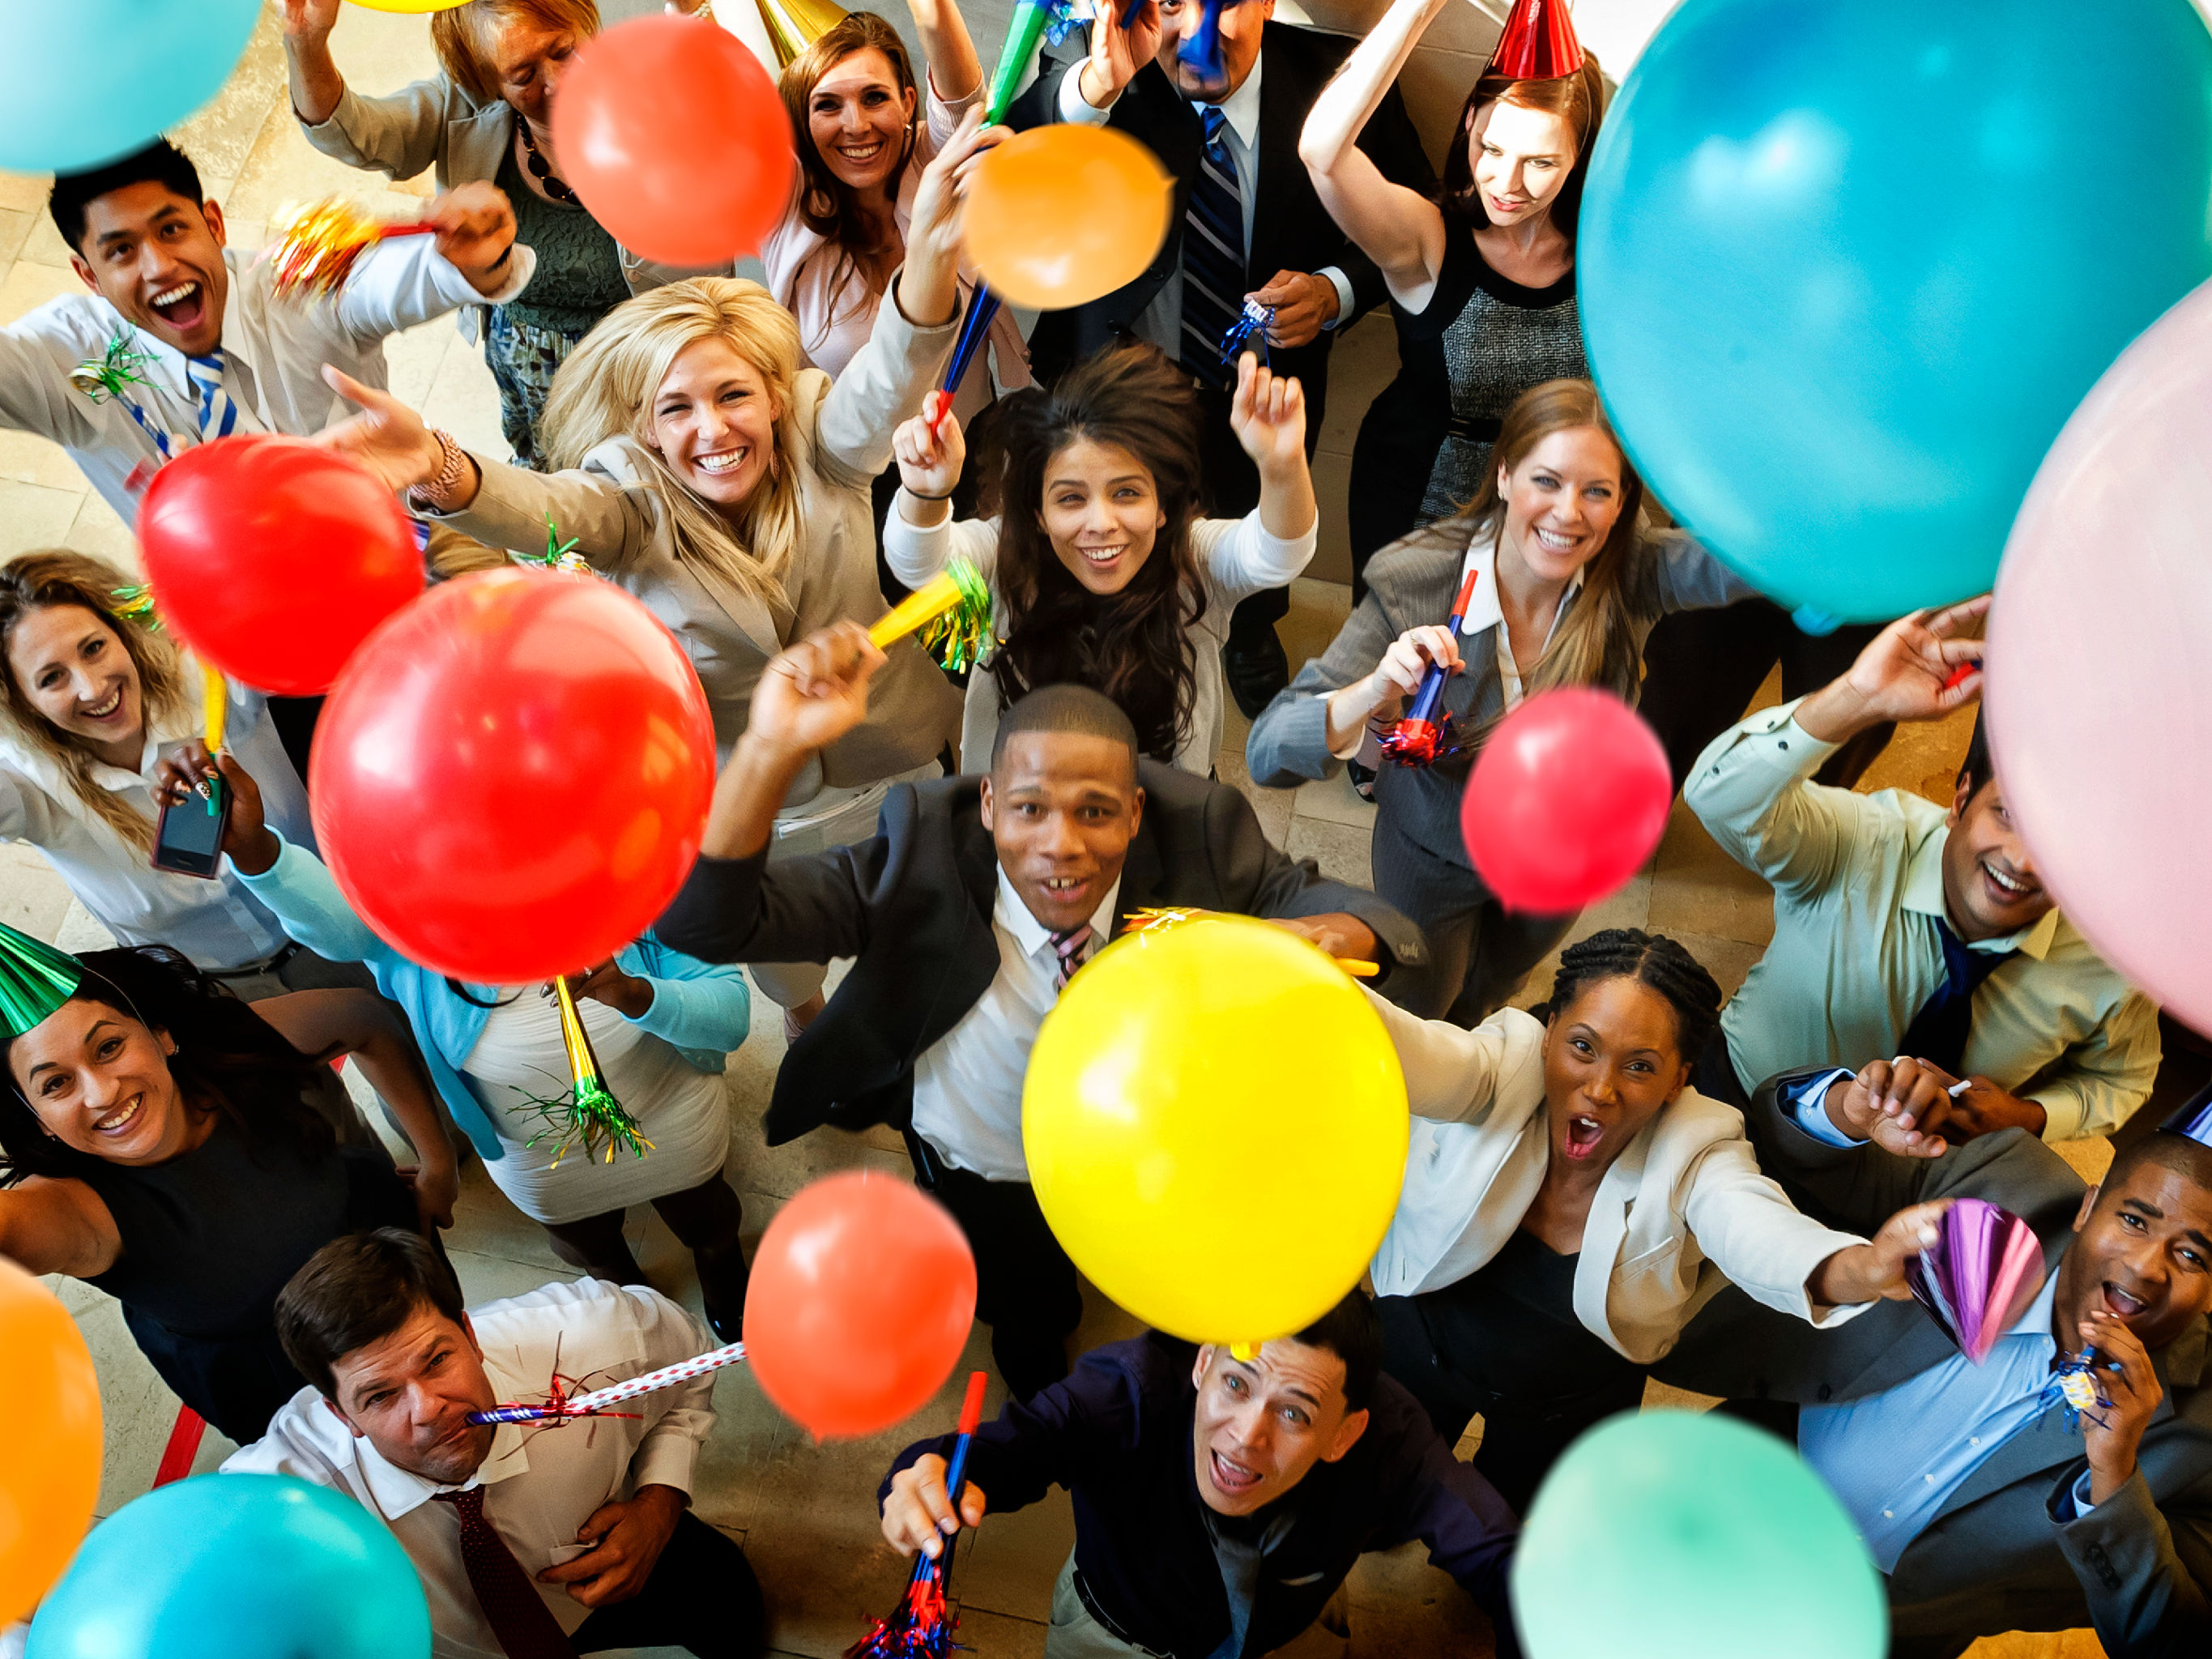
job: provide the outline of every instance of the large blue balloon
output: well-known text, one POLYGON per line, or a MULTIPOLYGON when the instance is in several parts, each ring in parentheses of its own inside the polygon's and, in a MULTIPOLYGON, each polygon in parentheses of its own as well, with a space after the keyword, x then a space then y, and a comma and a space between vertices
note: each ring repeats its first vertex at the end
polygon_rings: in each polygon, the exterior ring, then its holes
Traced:
POLYGON ((66 1576, 40 1607, 32 1626, 25 1659, 427 1659, 430 1644, 429 1619, 421 1583, 404 1551, 380 1521, 349 1498, 286 1476, 208 1474, 152 1491, 94 1527, 66 1576))
POLYGON ((1989 589, 2007 532, 2037 465, 2075 404, 2131 338, 2212 272, 2212 37, 2187 0, 2126 0, 2084 9, 2078 0, 1684 0, 1652 40, 1607 114, 1593 155, 1579 224, 1580 297, 1592 370, 1632 458, 1657 495, 1718 555, 1782 602, 1868 621, 1989 589))
POLYGON ((7 0, 0 14, 0 168, 26 172, 85 169, 131 152, 196 111, 219 90, 242 54, 262 9, 262 0, 7 0))

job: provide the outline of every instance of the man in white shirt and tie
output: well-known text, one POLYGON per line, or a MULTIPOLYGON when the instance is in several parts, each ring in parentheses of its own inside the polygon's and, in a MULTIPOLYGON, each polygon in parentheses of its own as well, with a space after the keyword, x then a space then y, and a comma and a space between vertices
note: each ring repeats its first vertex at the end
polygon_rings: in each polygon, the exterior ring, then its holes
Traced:
POLYGON ((336 1240, 314 1255, 280 1293, 275 1316, 286 1352, 310 1382, 272 1419, 266 1437, 228 1460, 223 1472, 285 1474, 348 1493, 384 1522, 416 1567, 429 1604, 434 1659, 559 1659, 611 1649, 678 1646, 704 1659, 747 1659, 761 1650, 763 1608, 757 1582, 736 1543, 688 1512, 695 1461, 714 1421, 711 1374, 624 1402, 624 1412, 580 1425, 470 1425, 467 1415, 507 1401, 542 1401, 556 1373, 589 1390, 690 1358, 716 1346, 694 1319, 658 1291, 585 1279, 464 1310, 459 1285, 436 1249, 412 1232, 386 1229, 336 1240))

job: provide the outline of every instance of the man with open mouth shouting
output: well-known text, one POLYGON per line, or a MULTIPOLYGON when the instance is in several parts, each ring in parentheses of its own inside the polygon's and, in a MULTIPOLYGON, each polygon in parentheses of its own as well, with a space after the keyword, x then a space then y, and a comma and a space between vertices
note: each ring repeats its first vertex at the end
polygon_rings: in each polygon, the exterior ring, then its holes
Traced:
POLYGON ((1811 781, 1828 756, 1874 724, 1941 720, 1979 697, 1984 645, 1973 634, 1988 599, 1900 619, 1875 636, 1845 675, 1808 697, 1751 715, 1707 747, 1684 787, 1684 799, 1724 848, 1775 888, 1774 940, 1727 1008, 1696 1078, 1703 1093, 1741 1105, 1762 1079, 1789 1068, 1825 1064, 1853 1069, 1904 1055, 1938 1074, 1947 1091, 1920 1115, 1917 1130, 1957 1140, 2011 1126, 2055 1141, 2111 1133, 2147 1099, 2161 1059, 2155 1008, 2122 978, 2058 911, 2011 816, 1978 726, 1948 811, 1900 788, 1864 795, 1811 781))

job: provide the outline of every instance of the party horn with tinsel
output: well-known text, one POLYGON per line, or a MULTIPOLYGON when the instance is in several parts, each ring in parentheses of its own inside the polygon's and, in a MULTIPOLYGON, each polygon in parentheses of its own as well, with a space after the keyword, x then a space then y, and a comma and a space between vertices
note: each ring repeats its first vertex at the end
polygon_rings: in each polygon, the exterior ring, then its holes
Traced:
POLYGON ((518 554, 519 562, 527 565, 538 566, 568 574, 593 574, 587 562, 575 551, 579 538, 561 539, 554 520, 549 514, 544 519, 548 538, 546 552, 542 557, 518 554))
POLYGON ((611 1163, 618 1148, 641 1157, 653 1148, 636 1121, 617 1101, 604 1082, 598 1062, 564 975, 554 982, 564 1042, 572 1069, 572 1086, 566 1096, 530 1097, 515 1110, 535 1110, 548 1120, 548 1127, 532 1136, 526 1145, 534 1147, 541 1139, 557 1131, 562 1135, 550 1166, 556 1168, 571 1146, 580 1140, 587 1159, 598 1157, 600 1140, 605 1141, 603 1162, 611 1163))
MULTIPOLYGON (((1142 908, 1123 916, 1125 935, 1161 930, 1212 916, 1219 914, 1200 908, 1157 907, 1142 908)), ((1331 960, 1349 975, 1357 978, 1374 977, 1380 973, 1379 964, 1362 959, 1332 956, 1331 960)))
POLYGON ((126 388, 132 385, 152 386, 145 371, 150 359, 138 349, 133 333, 122 329, 107 343, 101 358, 83 360, 70 371, 68 378, 74 387, 87 395, 95 405, 112 399, 128 402, 126 388))
POLYGON ((980 282, 972 290, 957 337, 939 389, 927 395, 926 416, 932 438, 938 436, 956 395, 1002 305, 997 295, 980 282))
POLYGON ((1983 1364, 1996 1340, 2015 1322, 2042 1286, 2044 1273, 2042 1246, 2033 1229, 2021 1218, 1982 1199, 1963 1198, 1956 1200, 1937 1224, 1937 1242, 1904 1264, 1909 1289, 1973 1364, 1983 1364))
MULTIPOLYGON (((1431 661, 1409 710, 1378 743, 1384 752, 1402 765, 1426 767, 1450 751, 1447 738, 1449 714, 1442 708, 1443 692, 1452 670, 1440 661, 1431 661)), ((1479 569, 1468 571, 1447 622, 1447 630, 1457 635, 1480 576, 1479 569)))
MULTIPOLYGON (((909 1583, 901 1602, 888 1619, 876 1620, 866 1634, 845 1651, 844 1659, 943 1659, 953 1650, 952 1631, 957 1621, 948 1614, 946 1595, 957 1533, 945 1540, 937 1559, 919 1553, 909 1583)), ((980 1423, 988 1374, 977 1371, 971 1373, 957 1426, 955 1446, 947 1464, 946 1490, 957 1509, 973 1435, 980 1423)))
POLYGON ((162 625, 150 584, 134 584, 110 590, 114 601, 114 615, 131 620, 154 631, 161 631, 162 625))
POLYGON ((635 1415, 612 1411, 613 1407, 647 1394, 660 1391, 746 1359, 745 1346, 740 1341, 593 1391, 573 1395, 567 1391, 573 1379, 554 1373, 545 1402, 509 1402, 466 1414, 468 1423, 479 1425, 536 1423, 557 1425, 582 1418, 635 1415))
POLYGON ((275 264, 273 288, 280 296, 333 293, 343 284, 362 252, 377 243, 392 238, 435 233, 440 227, 427 222, 385 222, 375 219, 341 198, 332 198, 289 211, 279 222, 279 234, 264 254, 275 264))
POLYGON ((924 643, 950 671, 958 672, 973 666, 990 636, 993 605, 989 585, 976 567, 964 558, 953 555, 941 572, 878 620, 870 629, 869 639, 880 650, 912 633, 921 632, 924 643))

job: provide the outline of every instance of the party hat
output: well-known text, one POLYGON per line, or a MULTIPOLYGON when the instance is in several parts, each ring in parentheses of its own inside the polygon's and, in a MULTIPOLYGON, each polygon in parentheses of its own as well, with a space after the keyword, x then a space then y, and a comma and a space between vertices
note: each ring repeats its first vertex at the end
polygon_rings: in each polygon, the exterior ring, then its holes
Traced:
POLYGON ((799 55, 849 14, 830 0, 755 0, 757 9, 774 48, 779 70, 788 66, 799 55))
POLYGON ((1516 0, 1505 22, 1490 66, 1494 72, 1516 80, 1539 80, 1558 78, 1575 74, 1582 69, 1585 56, 1572 24, 1565 0, 1516 0))
POLYGON ((76 993, 84 976, 84 968, 75 957, 4 924, 0 924, 0 1016, 10 1037, 23 1036, 56 1012, 76 993))
POLYGON ((2160 1132, 2176 1133, 2212 1148, 2212 1085, 2208 1085, 2160 1123, 2160 1132))
POLYGON ((2042 1245, 2031 1227, 2020 1218, 1985 1200, 1961 1197, 1945 1212, 1939 1224, 1937 1243, 1905 1264, 1905 1276, 1912 1293, 1973 1364, 1981 1364, 1998 1339, 2016 1322, 2043 1285, 2042 1245))

